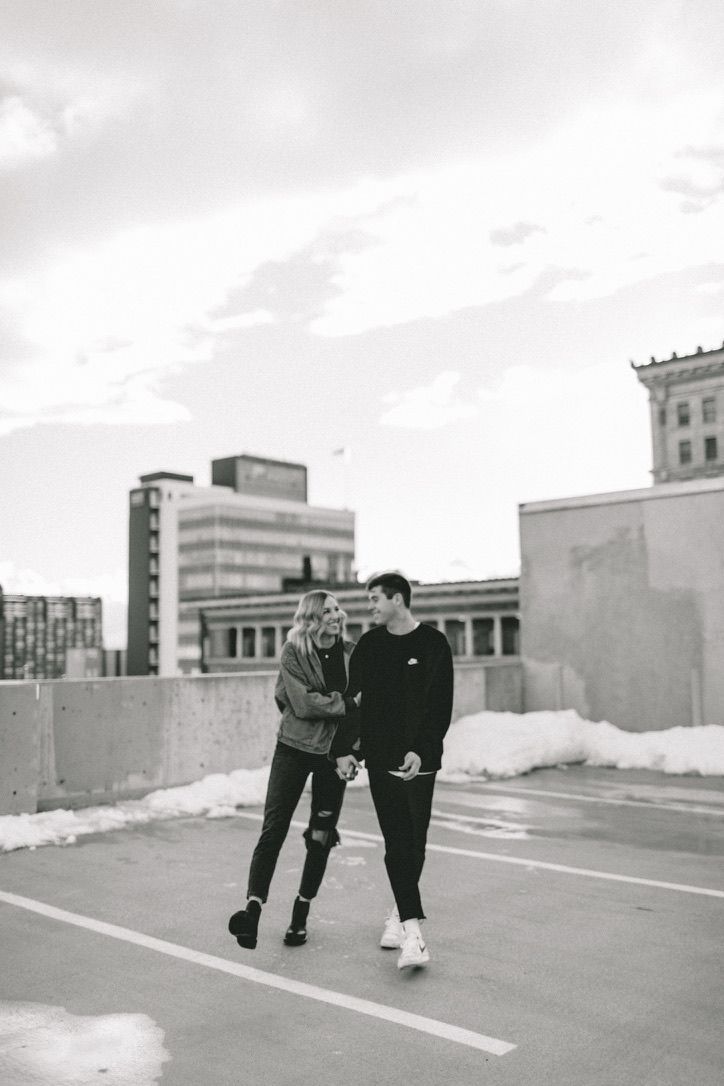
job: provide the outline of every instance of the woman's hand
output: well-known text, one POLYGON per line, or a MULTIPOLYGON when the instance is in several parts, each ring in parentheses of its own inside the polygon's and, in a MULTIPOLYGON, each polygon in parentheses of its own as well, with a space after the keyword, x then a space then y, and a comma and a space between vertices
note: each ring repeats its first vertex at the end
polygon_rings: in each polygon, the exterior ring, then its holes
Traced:
POLYGON ((336 772, 340 779, 348 781, 354 780, 357 774, 359 768, 359 764, 353 754, 349 754, 336 759, 337 765, 336 772))

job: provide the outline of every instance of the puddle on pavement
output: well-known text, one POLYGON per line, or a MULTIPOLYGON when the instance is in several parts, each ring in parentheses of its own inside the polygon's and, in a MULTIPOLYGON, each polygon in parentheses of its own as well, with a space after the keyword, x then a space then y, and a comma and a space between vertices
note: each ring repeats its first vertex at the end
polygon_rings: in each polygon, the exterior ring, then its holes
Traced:
POLYGON ((491 838, 508 839, 522 839, 529 838, 528 827, 509 823, 465 816, 456 816, 433 811, 431 825, 461 833, 491 838))

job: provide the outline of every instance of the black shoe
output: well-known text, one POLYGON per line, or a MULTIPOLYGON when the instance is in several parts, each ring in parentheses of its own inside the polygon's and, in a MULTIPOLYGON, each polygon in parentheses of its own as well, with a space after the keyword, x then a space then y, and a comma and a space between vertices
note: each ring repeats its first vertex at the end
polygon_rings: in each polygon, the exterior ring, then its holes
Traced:
POLYGON ((238 911, 231 916, 228 923, 228 931, 237 938, 238 945, 248 949, 254 949, 257 944, 257 932, 261 909, 259 902, 255 900, 249 900, 245 909, 238 911))
POLYGON ((310 902, 304 901, 297 897, 294 902, 290 925, 285 934, 284 939, 284 943, 289 946, 298 946, 302 945, 306 942, 307 938, 306 924, 310 905, 310 902))

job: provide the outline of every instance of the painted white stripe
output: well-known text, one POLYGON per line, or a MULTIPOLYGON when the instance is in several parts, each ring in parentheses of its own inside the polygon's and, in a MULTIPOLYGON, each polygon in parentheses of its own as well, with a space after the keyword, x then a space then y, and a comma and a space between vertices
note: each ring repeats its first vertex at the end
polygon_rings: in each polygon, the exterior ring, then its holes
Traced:
POLYGON ((247 981, 342 1008, 409 1028, 495 1055, 501 1056, 513 1050, 516 1045, 440 1021, 411 1013, 403 1010, 273 974, 146 935, 129 929, 71 912, 25 897, 0 890, 0 901, 44 916, 198 965, 238 977, 247 981))
POLYGON ((536 860, 438 845, 427 843, 428 850, 488 860, 568 874, 632 884, 724 899, 724 891, 697 886, 643 878, 536 860))
POLYGON ((653 811, 665 810, 680 813, 691 813, 724 817, 724 806, 678 803, 661 803, 652 801, 614 798, 522 787, 511 785, 497 785, 493 786, 486 784, 480 793, 455 792, 446 790, 443 783, 442 788, 436 792, 436 799, 444 798, 449 802, 483 807, 486 793, 495 794, 512 794, 524 796, 542 796, 580 802, 586 802, 628 807, 644 808, 653 811))
MULTIPOLYGON (((639 885, 724 899, 724 890, 713 889, 697 886, 643 878, 537 860, 434 844, 427 842, 426 850, 498 862, 568 874, 639 885)), ((357 831, 342 827, 341 831, 345 836, 356 837, 382 843, 383 839, 379 834, 357 831)), ((237 816, 261 821, 263 816, 255 813, 237 811, 237 816)), ((294 821, 290 824, 304 830, 307 826, 307 822, 294 821)))

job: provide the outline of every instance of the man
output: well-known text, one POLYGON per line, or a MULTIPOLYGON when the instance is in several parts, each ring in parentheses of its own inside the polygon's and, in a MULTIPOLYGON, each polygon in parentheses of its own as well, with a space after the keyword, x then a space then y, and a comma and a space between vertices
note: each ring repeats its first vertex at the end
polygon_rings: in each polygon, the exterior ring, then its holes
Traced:
MULTIPOLYGON (((366 586, 374 627, 362 635, 351 657, 349 693, 361 692, 361 750, 369 776, 370 790, 385 844, 385 864, 396 904, 385 924, 380 946, 401 948, 397 967, 423 966, 431 959, 419 925, 424 916, 418 885, 423 867, 436 773, 440 769, 444 737, 450 725, 453 689, 452 653, 444 635, 432 626, 416 621, 411 612, 411 585, 400 573, 384 573, 373 577, 366 586)), ((353 774, 358 763, 352 753, 336 758, 340 777, 353 774)))

